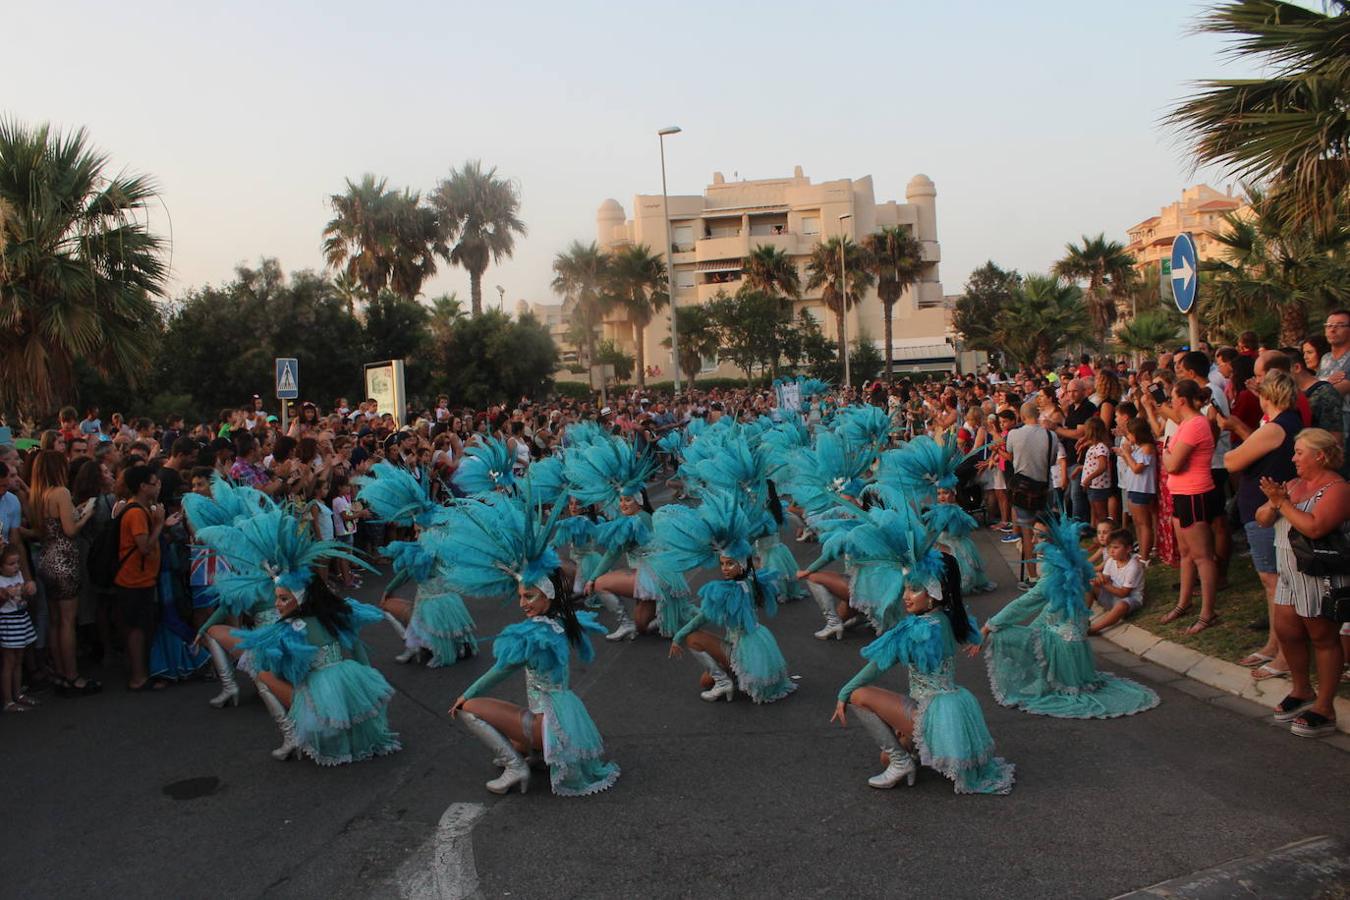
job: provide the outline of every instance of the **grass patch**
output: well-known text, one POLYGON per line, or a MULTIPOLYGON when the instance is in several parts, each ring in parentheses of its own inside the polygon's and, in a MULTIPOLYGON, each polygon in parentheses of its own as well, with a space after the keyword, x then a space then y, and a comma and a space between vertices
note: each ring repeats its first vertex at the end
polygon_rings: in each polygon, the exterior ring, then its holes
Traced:
POLYGON ((1185 631, 1198 617, 1200 607, 1198 585, 1192 610, 1173 623, 1163 624, 1158 620, 1174 608, 1178 595, 1179 570, 1156 562, 1147 570, 1143 608, 1125 621, 1163 638, 1230 662, 1236 662, 1261 647, 1265 640, 1265 632, 1251 631, 1246 624, 1266 615, 1265 593, 1259 579, 1248 558, 1239 556, 1231 562, 1228 587, 1219 590, 1216 606, 1221 622, 1193 636, 1185 631))

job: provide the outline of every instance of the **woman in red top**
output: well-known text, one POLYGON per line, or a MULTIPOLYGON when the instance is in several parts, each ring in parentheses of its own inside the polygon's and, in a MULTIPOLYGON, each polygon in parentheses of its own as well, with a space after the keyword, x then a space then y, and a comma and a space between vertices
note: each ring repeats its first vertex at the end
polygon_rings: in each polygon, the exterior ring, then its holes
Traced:
POLYGON ((1179 426, 1162 457, 1162 463, 1168 474, 1168 483, 1173 503, 1172 520, 1175 525, 1180 553, 1180 591, 1177 605, 1159 621, 1165 624, 1178 619, 1190 609, 1197 574, 1201 583, 1201 616, 1186 631, 1195 635, 1218 622, 1215 606, 1218 573, 1214 552, 1214 536, 1209 522, 1223 514, 1223 501, 1210 472, 1210 463, 1215 444, 1215 435, 1208 418, 1199 411, 1204 402, 1199 384, 1184 378, 1173 387, 1171 404, 1179 426))
MULTIPOLYGON (((1254 359, 1244 356, 1239 356, 1232 363, 1233 374, 1230 384, 1233 394, 1231 406, 1231 416, 1245 424, 1247 433, 1255 430, 1261 423, 1262 411, 1259 398, 1248 386, 1254 377, 1254 359)), ((1241 443, 1241 436, 1234 432, 1233 439, 1234 447, 1241 443)))

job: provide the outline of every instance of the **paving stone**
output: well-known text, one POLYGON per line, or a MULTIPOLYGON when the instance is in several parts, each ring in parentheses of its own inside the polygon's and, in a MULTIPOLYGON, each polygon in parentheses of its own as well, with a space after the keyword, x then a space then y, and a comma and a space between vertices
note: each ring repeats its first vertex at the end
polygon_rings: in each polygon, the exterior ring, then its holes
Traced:
POLYGON ((1169 641, 1159 641, 1142 654, 1144 659, 1148 660, 1183 675, 1206 657, 1197 651, 1169 641))
POLYGON ((1158 636, 1135 626, 1126 624, 1112 629, 1103 635, 1108 640, 1112 643, 1135 655, 1143 655, 1151 648, 1158 644, 1162 640, 1158 636))
POLYGON ((1205 657, 1186 673, 1189 678, 1236 696, 1241 694, 1251 681, 1249 669, 1212 657, 1205 657))

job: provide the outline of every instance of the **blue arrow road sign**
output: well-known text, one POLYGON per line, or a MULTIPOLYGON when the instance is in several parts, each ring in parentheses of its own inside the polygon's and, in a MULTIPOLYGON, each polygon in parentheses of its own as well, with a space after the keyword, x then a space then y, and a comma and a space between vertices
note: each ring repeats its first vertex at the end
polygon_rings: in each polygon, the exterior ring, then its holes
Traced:
POLYGON ((276 395, 278 399, 297 399, 299 394, 298 383, 298 360, 294 358, 276 358, 275 367, 276 395))
POLYGON ((1194 305, 1198 286, 1198 260, 1194 242, 1189 233, 1182 233, 1177 235, 1172 244, 1170 260, 1171 268, 1170 277, 1175 304, 1182 313, 1189 313, 1194 305))

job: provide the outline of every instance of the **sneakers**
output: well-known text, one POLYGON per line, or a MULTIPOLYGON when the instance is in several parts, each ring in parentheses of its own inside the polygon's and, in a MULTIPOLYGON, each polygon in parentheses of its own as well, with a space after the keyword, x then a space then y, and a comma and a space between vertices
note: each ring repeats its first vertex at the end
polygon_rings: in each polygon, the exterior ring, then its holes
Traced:
POLYGON ((1024 591, 1028 590, 1036 585, 1037 581, 1036 579, 1022 579, 1017 582, 1017 589, 1024 591))
POLYGON ((1004 533, 1012 533, 1014 530, 1013 524, 1004 522, 1006 523, 1000 523, 995 526, 992 526, 992 529, 1004 533))
POLYGON ((1000 543, 1012 543, 1020 541, 1020 536, 1016 533, 1006 533, 1000 539, 1000 543))

